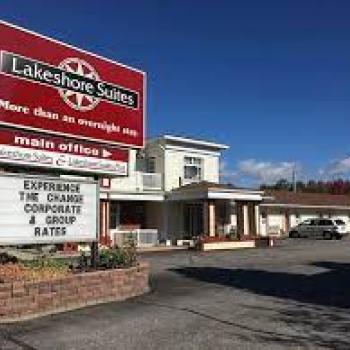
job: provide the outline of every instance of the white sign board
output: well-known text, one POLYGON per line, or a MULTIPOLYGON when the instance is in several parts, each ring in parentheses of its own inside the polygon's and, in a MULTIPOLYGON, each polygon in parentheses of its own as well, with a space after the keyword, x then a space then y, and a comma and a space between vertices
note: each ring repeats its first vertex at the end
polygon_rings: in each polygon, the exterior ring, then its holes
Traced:
POLYGON ((33 166, 70 170, 71 171, 96 173, 105 174, 116 176, 123 176, 127 175, 128 169, 128 164, 127 162, 89 157, 84 157, 76 155, 53 152, 49 152, 40 150, 30 149, 5 145, 0 145, 0 163, 33 166))
POLYGON ((98 144, 82 141, 73 141, 67 138, 30 133, 12 129, 0 128, 0 163, 8 164, 23 165, 34 167, 53 168, 77 172, 84 172, 106 174, 116 176, 125 176, 128 172, 128 164, 129 156, 128 151, 113 147, 106 147, 102 144, 98 144))
POLYGON ((97 222, 99 193, 98 186, 95 182, 87 182, 43 177, 19 175, 0 175, 0 245, 43 244, 49 243, 54 244, 69 242, 90 242, 96 240, 97 234, 97 222))

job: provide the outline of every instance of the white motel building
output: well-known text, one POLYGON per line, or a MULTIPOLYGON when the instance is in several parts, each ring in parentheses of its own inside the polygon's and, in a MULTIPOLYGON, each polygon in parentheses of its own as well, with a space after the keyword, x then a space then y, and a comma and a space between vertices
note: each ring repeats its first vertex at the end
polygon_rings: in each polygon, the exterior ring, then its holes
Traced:
POLYGON ((221 153, 228 149, 227 145, 184 137, 165 135, 158 138, 148 140, 143 150, 130 150, 128 176, 101 180, 100 225, 100 237, 102 242, 107 236, 110 242, 118 244, 131 231, 135 236, 139 246, 156 245, 160 243, 173 244, 190 244, 193 237, 200 235, 212 236, 229 234, 235 232, 243 235, 258 236, 274 235, 279 236, 288 232, 289 228, 308 218, 316 217, 339 218, 345 220, 350 231, 350 197, 341 195, 312 194, 285 192, 264 192, 259 190, 238 188, 220 183, 219 168, 221 153))

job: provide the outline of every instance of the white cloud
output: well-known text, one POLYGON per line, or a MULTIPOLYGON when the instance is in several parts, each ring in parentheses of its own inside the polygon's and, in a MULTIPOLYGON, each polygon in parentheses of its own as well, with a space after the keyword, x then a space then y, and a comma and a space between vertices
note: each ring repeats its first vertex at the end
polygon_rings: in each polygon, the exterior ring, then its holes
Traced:
MULTIPOLYGON (((238 162, 238 173, 242 176, 247 176, 260 183, 274 183, 282 178, 287 179, 291 181, 292 179, 293 168, 297 165, 292 162, 270 162, 260 161, 253 159, 249 159, 238 162)), ((301 170, 299 166, 297 166, 297 170, 301 170)))
POLYGON ((235 178, 237 174, 235 171, 230 169, 229 167, 229 163, 225 160, 220 160, 219 171, 220 177, 220 181, 224 183, 235 183, 235 178))
POLYGON ((337 159, 330 162, 325 169, 323 169, 319 172, 323 175, 327 176, 344 176, 342 175, 350 174, 350 156, 349 156, 342 159, 337 159))

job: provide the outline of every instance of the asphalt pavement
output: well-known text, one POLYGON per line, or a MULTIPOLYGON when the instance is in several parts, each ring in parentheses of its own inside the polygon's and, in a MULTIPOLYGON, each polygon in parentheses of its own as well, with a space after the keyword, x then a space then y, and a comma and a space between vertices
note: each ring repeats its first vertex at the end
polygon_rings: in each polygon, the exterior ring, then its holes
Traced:
POLYGON ((149 261, 152 267, 151 284, 152 290, 149 294, 124 302, 111 303, 14 324, 0 326, 0 349, 53 350, 60 349, 153 349, 331 349, 350 349, 350 240, 330 241, 303 239, 286 239, 273 248, 250 249, 238 251, 212 252, 179 251, 142 254, 142 259, 149 261))

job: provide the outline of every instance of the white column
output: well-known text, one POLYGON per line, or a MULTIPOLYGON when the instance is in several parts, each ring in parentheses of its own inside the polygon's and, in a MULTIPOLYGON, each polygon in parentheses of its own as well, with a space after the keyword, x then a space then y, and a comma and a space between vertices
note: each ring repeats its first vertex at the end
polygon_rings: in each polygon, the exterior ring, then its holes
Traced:
POLYGON ((98 239, 101 240, 101 238, 106 236, 107 234, 108 236, 109 224, 109 202, 101 201, 100 204, 100 230, 98 239))
POLYGON ((259 208, 260 209, 259 205, 255 205, 255 215, 256 231, 256 235, 259 236, 260 236, 260 212, 259 208))
POLYGON ((214 201, 210 201, 208 206, 209 212, 208 214, 209 218, 209 236, 215 236, 215 230, 216 226, 215 221, 215 203, 214 201))
POLYGON ((268 236, 269 234, 269 211, 267 207, 266 210, 266 222, 265 226, 266 228, 265 230, 266 234, 264 235, 268 236))
POLYGON ((244 229, 244 235, 248 235, 249 233, 249 224, 248 209, 248 205, 245 204, 243 207, 243 213, 244 229))

